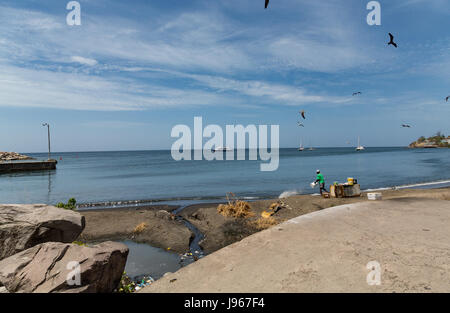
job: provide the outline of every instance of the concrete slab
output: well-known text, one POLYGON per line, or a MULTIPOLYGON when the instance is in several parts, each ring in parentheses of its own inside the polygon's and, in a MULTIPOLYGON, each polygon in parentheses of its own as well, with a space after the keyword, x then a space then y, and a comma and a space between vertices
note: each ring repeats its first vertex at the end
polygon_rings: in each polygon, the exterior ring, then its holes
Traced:
POLYGON ((413 198, 399 198, 391 200, 372 202, 363 202, 335 207, 298 217, 246 238, 241 241, 220 250, 174 273, 170 274, 148 287, 144 288, 141 292, 174 292, 178 293, 267 292, 450 292, 450 201, 413 198), (367 267, 368 263, 380 264, 380 285, 369 285, 367 281, 376 283, 375 267, 367 267))

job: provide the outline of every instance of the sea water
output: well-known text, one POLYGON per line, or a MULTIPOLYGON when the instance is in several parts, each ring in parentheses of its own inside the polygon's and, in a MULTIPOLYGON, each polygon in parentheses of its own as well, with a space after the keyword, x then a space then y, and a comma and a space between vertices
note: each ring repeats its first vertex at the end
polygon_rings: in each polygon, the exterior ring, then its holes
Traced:
MULTIPOLYGON (((116 206, 163 200, 169 202, 182 204, 224 199, 227 192, 232 192, 241 197, 251 199, 277 197, 283 194, 305 194, 318 192, 310 187, 310 183, 315 180, 316 169, 320 169, 328 185, 334 182, 345 182, 348 177, 356 178, 362 189, 371 189, 407 185, 419 185, 440 182, 440 186, 450 185, 450 149, 367 148, 365 151, 357 152, 352 148, 319 148, 312 151, 306 150, 301 152, 296 149, 280 149, 280 164, 278 170, 273 172, 260 172, 259 161, 242 160, 206 161, 174 161, 169 150, 163 151, 76 152, 66 153, 53 153, 52 157, 58 160, 57 170, 51 171, 0 174, 0 203, 40 203, 55 204, 73 197, 81 204, 107 203, 116 206)), ((47 154, 28 154, 39 159, 45 159, 47 154)))

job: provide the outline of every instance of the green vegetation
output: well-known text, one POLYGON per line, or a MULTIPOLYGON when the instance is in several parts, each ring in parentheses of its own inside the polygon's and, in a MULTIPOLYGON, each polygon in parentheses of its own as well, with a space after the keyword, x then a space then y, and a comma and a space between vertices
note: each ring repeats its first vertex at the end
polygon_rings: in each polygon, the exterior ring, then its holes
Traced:
POLYGON ((422 136, 416 141, 410 144, 410 147, 433 147, 446 148, 450 148, 450 136, 448 137, 447 137, 439 131, 434 135, 428 138, 426 138, 422 136))
POLYGON ((70 210, 76 210, 76 199, 74 198, 70 198, 67 204, 61 202, 56 205, 56 207, 61 208, 67 209, 70 210))
POLYGON ((117 292, 120 293, 131 293, 135 292, 136 286, 135 282, 133 282, 129 276, 128 276, 125 271, 122 276, 121 280, 117 289, 117 292))
POLYGON ((81 241, 73 241, 72 244, 75 244, 79 246, 87 246, 86 243, 85 243, 81 241))

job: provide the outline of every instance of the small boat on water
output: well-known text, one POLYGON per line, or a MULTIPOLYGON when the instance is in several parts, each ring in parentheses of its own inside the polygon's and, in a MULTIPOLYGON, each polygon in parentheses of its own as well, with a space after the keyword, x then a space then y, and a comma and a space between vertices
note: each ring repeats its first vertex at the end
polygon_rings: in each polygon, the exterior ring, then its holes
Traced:
POLYGON ((360 137, 358 137, 358 145, 356 149, 354 150, 359 151, 365 150, 365 148, 361 145, 360 144, 360 137))
POLYGON ((305 149, 303 146, 303 142, 301 142, 300 147, 299 146, 298 151, 304 151, 305 149))

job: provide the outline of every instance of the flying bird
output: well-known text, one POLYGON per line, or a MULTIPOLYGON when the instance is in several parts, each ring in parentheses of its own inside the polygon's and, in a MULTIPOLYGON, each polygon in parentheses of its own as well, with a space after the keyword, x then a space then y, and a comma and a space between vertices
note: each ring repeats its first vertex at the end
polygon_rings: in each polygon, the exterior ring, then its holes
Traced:
POLYGON ((450 98, 450 96, 447 96, 446 99, 447 103, 450 98))
POLYGON ((407 124, 402 124, 401 126, 405 128, 411 128, 411 126, 407 124))
POLYGON ((397 44, 392 40, 394 40, 394 36, 390 33, 389 32, 390 40, 388 44, 388 45, 392 45, 396 48, 398 47, 397 44))
POLYGON ((362 92, 358 92, 360 91, 353 93, 353 97, 354 96, 362 94, 362 92))
POLYGON ((304 124, 300 122, 298 122, 298 126, 303 127, 304 127, 304 124))
POLYGON ((265 8, 266 10, 269 4, 269 0, 265 0, 265 8))
POLYGON ((305 111, 303 110, 299 112, 304 120, 305 119, 306 119, 305 115, 305 111))

